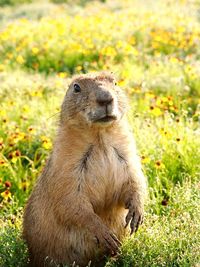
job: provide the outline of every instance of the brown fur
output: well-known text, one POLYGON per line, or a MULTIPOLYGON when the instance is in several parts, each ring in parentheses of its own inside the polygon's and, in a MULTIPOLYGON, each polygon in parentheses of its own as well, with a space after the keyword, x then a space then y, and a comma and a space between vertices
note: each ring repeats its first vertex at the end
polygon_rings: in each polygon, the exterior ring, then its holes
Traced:
POLYGON ((136 230, 142 221, 144 198, 146 185, 137 154, 133 138, 128 126, 126 115, 127 102, 120 88, 116 85, 113 76, 106 74, 98 74, 94 75, 82 75, 74 78, 66 94, 62 107, 60 125, 52 153, 30 197, 25 210, 24 219, 24 236, 29 248, 31 264, 36 267, 47 266, 52 266, 59 263, 71 265, 74 261, 80 266, 86 266, 90 260, 98 266, 97 259, 101 259, 105 255, 116 252, 125 233, 125 224, 129 224, 132 231, 136 230), (102 99, 104 92, 109 92, 113 99, 106 107, 97 103, 98 93, 102 99), (99 122, 95 121, 102 117, 105 112, 115 116, 113 120, 106 122, 99 122), (81 88, 81 93, 76 93, 73 89, 76 82, 81 88))

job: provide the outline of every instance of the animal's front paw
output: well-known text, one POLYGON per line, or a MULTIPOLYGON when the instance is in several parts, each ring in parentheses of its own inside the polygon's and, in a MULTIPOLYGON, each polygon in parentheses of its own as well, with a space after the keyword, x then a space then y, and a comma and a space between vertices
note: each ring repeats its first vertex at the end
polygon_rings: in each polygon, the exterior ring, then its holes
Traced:
POLYGON ((119 246, 121 246, 121 242, 118 239, 109 229, 105 227, 104 229, 98 229, 95 235, 96 238, 99 245, 109 250, 112 255, 116 255, 119 250, 119 246))
POLYGON ((126 217, 126 223, 125 228, 127 227, 130 222, 131 233, 130 233, 132 236, 133 232, 137 232, 137 231, 139 227, 139 225, 141 225, 143 221, 143 209, 140 207, 135 206, 137 205, 135 205, 131 204, 127 205, 127 207, 129 210, 126 217))
MULTIPOLYGON (((79 265, 77 265, 75 261, 74 261, 72 265, 70 266, 73 267, 79 267, 79 265)), ((86 266, 87 267, 91 267, 91 262, 90 260, 86 266)), ((63 266, 63 265, 62 264, 62 266, 63 266)))

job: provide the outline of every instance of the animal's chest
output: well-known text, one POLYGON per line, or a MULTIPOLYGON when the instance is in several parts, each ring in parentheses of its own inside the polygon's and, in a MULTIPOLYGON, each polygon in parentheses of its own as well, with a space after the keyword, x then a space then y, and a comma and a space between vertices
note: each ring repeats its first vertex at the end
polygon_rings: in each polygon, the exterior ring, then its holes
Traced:
POLYGON ((87 190, 87 193, 94 207, 98 209, 108 207, 111 205, 117 205, 119 201, 124 183, 127 181, 128 175, 128 165, 124 155, 121 154, 118 149, 113 147, 109 147, 105 149, 101 149, 93 147, 93 148, 85 163, 84 176, 85 189, 87 190))

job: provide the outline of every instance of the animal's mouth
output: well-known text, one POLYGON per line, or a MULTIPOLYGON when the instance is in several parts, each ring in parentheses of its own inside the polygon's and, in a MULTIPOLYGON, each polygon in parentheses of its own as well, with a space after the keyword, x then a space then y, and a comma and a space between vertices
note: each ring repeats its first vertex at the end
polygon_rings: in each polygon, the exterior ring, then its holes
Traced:
POLYGON ((102 123, 111 122, 115 120, 117 120, 117 116, 111 115, 107 115, 99 119, 95 120, 95 122, 102 123))

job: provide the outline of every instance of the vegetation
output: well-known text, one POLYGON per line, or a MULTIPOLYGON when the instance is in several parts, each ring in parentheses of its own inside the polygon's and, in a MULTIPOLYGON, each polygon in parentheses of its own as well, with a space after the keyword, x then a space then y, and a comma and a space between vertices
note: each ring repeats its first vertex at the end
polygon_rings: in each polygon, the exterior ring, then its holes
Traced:
POLYGON ((126 92, 130 100, 130 120, 149 186, 149 196, 146 207, 146 217, 143 225, 135 235, 124 240, 120 255, 116 258, 108 259, 106 267, 123 266, 200 266, 200 216, 199 212, 200 196, 199 164, 200 160, 199 116, 200 112, 200 24, 198 14, 200 3, 194 0, 180 1, 138 1, 128 1, 110 0, 105 3, 88 1, 84 6, 76 4, 58 4, 45 2, 41 4, 35 0, 30 4, 0 8, 0 121, 1 125, 0 132, 0 267, 26 266, 28 259, 26 246, 21 237, 21 225, 24 205, 40 172, 52 148, 52 143, 59 118, 60 105, 72 74, 103 70, 112 71, 118 78, 118 83, 126 92))

